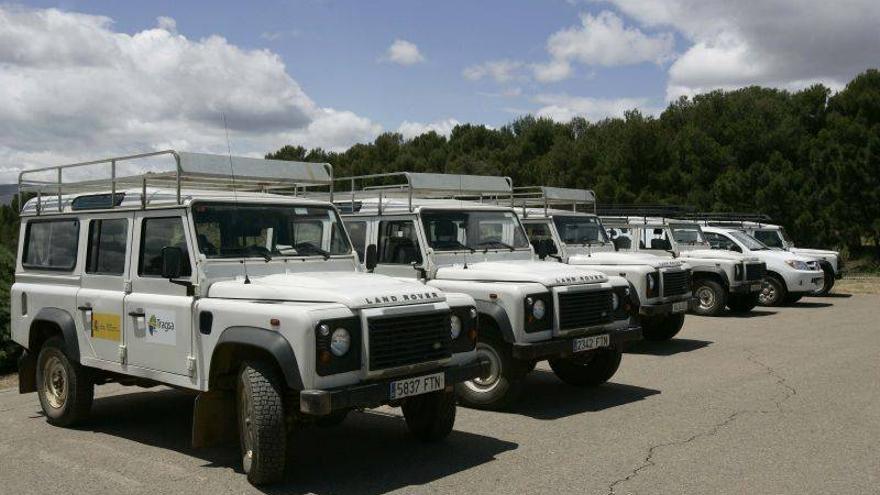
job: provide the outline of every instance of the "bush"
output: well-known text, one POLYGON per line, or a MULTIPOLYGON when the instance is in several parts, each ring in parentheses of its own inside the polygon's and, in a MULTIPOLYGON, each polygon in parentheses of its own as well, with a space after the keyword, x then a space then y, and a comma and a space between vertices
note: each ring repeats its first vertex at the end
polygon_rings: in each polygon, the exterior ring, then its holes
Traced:
POLYGON ((10 288, 13 281, 15 268, 15 257, 11 251, 6 247, 0 245, 0 373, 11 371, 16 368, 17 360, 21 352, 21 347, 11 340, 10 317, 10 288))

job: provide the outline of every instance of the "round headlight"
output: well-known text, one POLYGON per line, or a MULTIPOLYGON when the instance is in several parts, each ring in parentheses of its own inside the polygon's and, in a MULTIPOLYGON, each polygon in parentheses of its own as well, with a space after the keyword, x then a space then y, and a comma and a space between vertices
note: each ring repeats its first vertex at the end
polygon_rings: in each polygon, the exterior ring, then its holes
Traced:
POLYGON ((543 300, 538 299, 533 303, 532 308, 532 315, 538 320, 542 319, 545 315, 546 310, 546 306, 543 300))
POLYGON ((455 315, 451 315, 451 327, 450 325, 451 338, 454 340, 458 338, 461 332, 462 328, 462 322, 459 316, 455 315))
POLYGON ((349 332, 343 328, 337 328, 333 333, 331 337, 330 348, 331 351, 335 356, 340 357, 347 353, 351 344, 351 338, 349 332))
POLYGON ((653 291, 655 288, 655 281, 654 277, 650 274, 648 274, 647 277, 647 283, 648 289, 653 291))
POLYGON ((619 303, 620 303, 618 295, 614 292, 612 292, 612 310, 616 311, 619 307, 619 303))

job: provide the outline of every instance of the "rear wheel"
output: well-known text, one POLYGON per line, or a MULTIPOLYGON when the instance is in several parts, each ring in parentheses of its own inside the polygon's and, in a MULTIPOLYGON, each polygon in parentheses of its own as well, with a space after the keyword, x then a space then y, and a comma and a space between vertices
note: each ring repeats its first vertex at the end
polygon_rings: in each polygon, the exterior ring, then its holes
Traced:
POLYGON ((722 313, 726 305, 727 293, 724 287, 719 283, 710 279, 699 279, 694 281, 693 294, 697 299, 697 303, 693 310, 696 314, 707 316, 716 316, 722 313))
POLYGON ((494 410, 506 408, 515 400, 521 391, 524 377, 527 372, 525 363, 512 358, 510 345, 498 339, 488 338, 477 343, 476 350, 479 357, 489 362, 489 370, 485 376, 461 383, 456 385, 459 401, 465 406, 481 409, 490 409, 494 410))
POLYGON ((88 370, 79 364, 69 359, 65 351, 65 345, 62 337, 53 337, 46 341, 39 352, 36 375, 38 394, 42 409, 49 423, 58 426, 72 426, 86 419, 90 411, 94 395, 94 386, 88 370))
POLYGON ((765 278, 762 290, 759 294, 759 304, 768 307, 772 307, 782 305, 786 298, 788 293, 784 282, 775 276, 769 276, 765 278))
POLYGON ((238 376, 237 391, 237 411, 243 469, 247 475, 248 481, 255 485, 262 485, 280 481, 283 477, 287 439, 282 390, 279 379, 272 368, 261 362, 248 362, 242 366, 238 376))
POLYGON ((650 341, 662 341, 669 340, 675 336, 683 327, 685 315, 681 313, 659 316, 642 318, 641 323, 644 339, 650 341))
POLYGON ((456 397, 454 392, 441 391, 434 392, 405 399, 402 405, 403 414, 410 432, 421 441, 430 442, 441 440, 450 434, 454 425, 456 413, 456 397))
POLYGON ((743 294, 731 294, 731 295, 728 301, 728 306, 731 311, 735 313, 745 313, 749 312, 758 305, 758 300, 760 293, 756 292, 755 293, 743 294))
POLYGON ((827 264, 823 263, 822 265, 823 275, 824 273, 823 279, 822 286, 818 289, 810 293, 810 295, 815 296, 822 296, 826 295, 830 292, 833 287, 835 283, 835 275, 833 269, 827 264))
POLYGON ((621 361, 622 353, 618 349, 609 348, 561 359, 553 359, 549 361, 550 366, 558 378, 567 384, 580 387, 592 387, 600 385, 606 382, 616 373, 621 361))

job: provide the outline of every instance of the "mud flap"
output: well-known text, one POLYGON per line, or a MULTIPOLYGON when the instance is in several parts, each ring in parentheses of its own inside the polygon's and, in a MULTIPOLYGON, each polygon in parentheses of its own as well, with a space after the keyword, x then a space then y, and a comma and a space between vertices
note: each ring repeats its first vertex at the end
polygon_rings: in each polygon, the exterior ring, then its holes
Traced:
POLYGON ((18 364, 19 374, 19 393, 23 394, 27 393, 36 392, 36 364, 37 360, 35 355, 34 355, 26 351, 20 356, 18 364))
POLYGON ((237 440, 237 430, 234 395, 230 392, 203 392, 198 394, 194 402, 192 436, 192 447, 197 448, 209 447, 231 443, 237 440))

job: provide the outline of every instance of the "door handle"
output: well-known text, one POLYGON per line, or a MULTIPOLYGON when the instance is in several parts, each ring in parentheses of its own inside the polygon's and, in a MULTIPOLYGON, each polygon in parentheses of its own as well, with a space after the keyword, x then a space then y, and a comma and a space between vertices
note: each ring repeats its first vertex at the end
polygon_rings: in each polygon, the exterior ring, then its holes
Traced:
POLYGON ((90 306, 79 306, 77 309, 81 311, 90 311, 94 309, 90 306))
POLYGON ((143 310, 139 310, 137 311, 133 311, 128 313, 129 316, 132 317, 145 317, 145 312, 141 311, 143 310))

